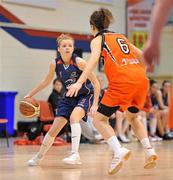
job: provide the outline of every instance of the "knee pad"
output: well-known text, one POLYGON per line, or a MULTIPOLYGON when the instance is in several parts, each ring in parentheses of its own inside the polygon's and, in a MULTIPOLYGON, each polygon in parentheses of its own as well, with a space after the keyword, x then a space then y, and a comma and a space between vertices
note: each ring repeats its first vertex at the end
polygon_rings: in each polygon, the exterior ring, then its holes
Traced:
POLYGON ((128 108, 128 111, 131 113, 138 113, 139 111, 139 109, 133 106, 132 106, 128 108))

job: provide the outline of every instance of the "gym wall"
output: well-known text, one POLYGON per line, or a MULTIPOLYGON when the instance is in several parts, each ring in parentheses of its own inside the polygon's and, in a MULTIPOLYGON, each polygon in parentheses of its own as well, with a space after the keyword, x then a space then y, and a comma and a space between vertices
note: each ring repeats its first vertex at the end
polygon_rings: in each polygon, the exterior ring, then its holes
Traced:
MULTIPOLYGON (((15 116, 15 122, 25 119, 20 114, 18 110, 18 103, 27 93, 31 89, 37 85, 46 75, 48 71, 50 62, 56 57, 55 32, 63 32, 74 33, 79 35, 82 34, 82 42, 77 37, 78 45, 80 46, 89 47, 89 42, 87 36, 90 34, 89 17, 92 12, 100 7, 105 7, 110 9, 115 17, 115 22, 111 27, 112 30, 122 33, 125 33, 125 0, 114 0, 112 5, 82 2, 75 0, 57 0, 57 7, 54 9, 44 8, 8 3, 4 0, 0 0, 0 10, 1 14, 0 19, 0 85, 0 91, 16 91, 19 93, 16 97, 15 116)), ((52 84, 37 95, 35 97, 39 99, 47 99, 52 89, 52 84)), ((86 60, 89 55, 88 50, 84 50, 84 56, 86 60)))

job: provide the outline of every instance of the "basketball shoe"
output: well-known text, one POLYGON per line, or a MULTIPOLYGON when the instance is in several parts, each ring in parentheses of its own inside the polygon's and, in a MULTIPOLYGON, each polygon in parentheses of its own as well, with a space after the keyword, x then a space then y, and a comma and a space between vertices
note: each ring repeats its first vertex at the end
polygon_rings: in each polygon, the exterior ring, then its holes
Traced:
POLYGON ((145 149, 146 162, 145 163, 144 168, 146 169, 150 169, 155 167, 156 166, 156 162, 157 158, 158 158, 156 153, 155 152, 153 148, 149 149, 145 149))
POLYGON ((112 160, 111 164, 110 165, 110 169, 109 167, 108 173, 111 175, 117 173, 121 168, 123 164, 123 160, 124 161, 128 160, 131 154, 131 151, 129 149, 122 147, 121 149, 120 147, 120 151, 119 154, 114 154, 112 160))
POLYGON ((38 152, 35 156, 28 161, 28 165, 31 166, 38 166, 43 158, 43 156, 39 156, 38 152))
POLYGON ((78 153, 70 153, 72 154, 68 157, 63 159, 63 162, 67 164, 78 165, 82 164, 80 160, 80 157, 78 153))

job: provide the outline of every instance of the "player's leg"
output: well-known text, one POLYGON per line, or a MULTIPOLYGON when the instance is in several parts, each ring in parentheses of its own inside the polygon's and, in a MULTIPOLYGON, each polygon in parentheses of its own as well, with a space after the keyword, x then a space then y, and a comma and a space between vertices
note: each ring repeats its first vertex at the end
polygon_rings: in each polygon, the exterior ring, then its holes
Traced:
POLYGON ((81 135, 81 127, 79 122, 86 114, 89 110, 91 103, 92 105, 93 98, 93 94, 91 94, 87 95, 81 96, 75 99, 76 102, 75 107, 72 112, 70 116, 71 132, 71 138, 72 146, 71 155, 63 160, 65 163, 72 164, 81 164, 79 153, 78 153, 80 141, 81 135))
POLYGON ((85 110, 83 108, 79 107, 75 107, 70 117, 71 131, 71 155, 68 157, 64 159, 63 160, 64 163, 71 164, 81 164, 79 153, 78 150, 79 152, 79 147, 81 135, 81 127, 79 122, 85 115, 85 110))
POLYGON ((131 153, 131 151, 123 147, 122 147, 117 138, 113 129, 109 124, 108 120, 112 113, 113 114, 117 109, 118 111, 119 107, 109 107, 102 104, 99 105, 98 111, 94 117, 93 121, 94 125, 99 132, 102 136, 107 142, 113 154, 112 162, 111 162, 109 170, 109 174, 113 174, 117 172, 121 169, 123 162, 123 161, 128 159, 131 153))
POLYGON ((148 136, 148 134, 141 121, 139 121, 138 116, 138 114, 139 110, 143 109, 144 104, 147 96, 148 90, 148 81, 145 77, 144 79, 141 79, 141 83, 140 84, 136 84, 136 86, 133 86, 134 92, 133 96, 131 100, 131 106, 128 106, 126 113, 126 116, 135 134, 138 138, 143 146, 146 158, 146 162, 144 166, 144 168, 149 169, 155 167, 156 165, 157 156, 151 144, 150 143, 148 136))
POLYGON ((141 143, 144 149, 146 157, 146 162, 144 166, 144 168, 148 169, 152 168, 156 166, 156 162, 157 156, 155 152, 150 143, 147 132, 145 129, 144 125, 142 123, 138 118, 138 112, 139 110, 135 107, 129 107, 127 111, 126 112, 126 117, 129 122, 130 123, 133 130, 136 136, 137 136, 141 143))
POLYGON ((59 102, 58 107, 57 116, 54 121, 53 124, 50 129, 47 133, 42 143, 41 147, 39 151, 28 163, 28 164, 32 166, 37 165, 38 165, 40 161, 38 160, 42 159, 42 158, 49 149, 53 143, 55 138, 57 135, 67 122, 67 121, 69 118, 72 111, 72 102, 71 98, 64 98, 59 102))
POLYGON ((45 136, 42 143, 38 153, 31 159, 28 161, 28 165, 31 166, 35 166, 39 165, 39 164, 43 158, 44 156, 50 148, 51 147, 53 143, 55 138, 57 135, 65 125, 67 123, 67 119, 63 117, 56 117, 51 127, 45 136))

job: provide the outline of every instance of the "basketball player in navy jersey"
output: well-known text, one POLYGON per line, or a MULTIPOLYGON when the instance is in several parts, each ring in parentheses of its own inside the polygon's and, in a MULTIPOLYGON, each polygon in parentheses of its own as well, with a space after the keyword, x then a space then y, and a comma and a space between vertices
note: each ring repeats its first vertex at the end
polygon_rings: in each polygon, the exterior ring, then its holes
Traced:
MULTIPOLYGON (((66 97, 66 94, 60 101, 57 108, 58 110, 54 121, 52 126, 45 136, 39 151, 33 158, 28 161, 28 165, 33 166, 37 166, 43 158, 46 153, 52 145, 56 136, 68 121, 69 118, 71 127, 71 136, 72 146, 71 155, 63 160, 64 163, 71 164, 81 164, 80 157, 78 151, 80 142, 81 132, 81 128, 79 122, 86 114, 90 107, 90 113, 93 114, 97 111, 97 107, 99 96, 100 90, 100 86, 96 76, 92 73, 89 78, 84 84, 81 89, 77 97, 66 97)), ((83 69, 85 68, 86 63, 83 59, 78 57, 73 53, 74 49, 74 42, 73 38, 68 35, 62 34, 57 40, 58 49, 59 55, 50 65, 49 71, 45 79, 35 88, 28 93, 25 97, 32 97, 48 85, 52 81, 55 71, 57 76, 62 82, 66 90, 67 90, 69 86, 77 81, 81 74, 83 69)))

